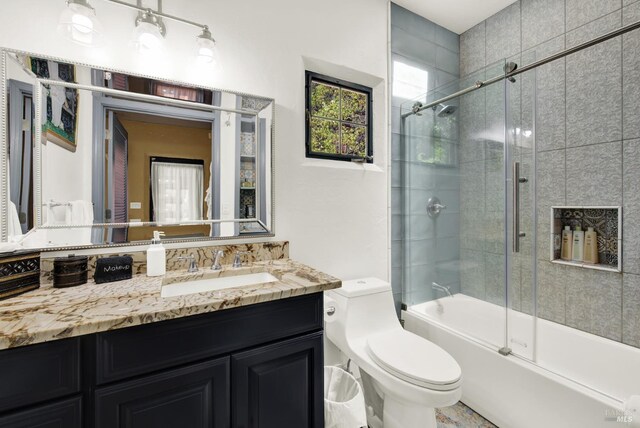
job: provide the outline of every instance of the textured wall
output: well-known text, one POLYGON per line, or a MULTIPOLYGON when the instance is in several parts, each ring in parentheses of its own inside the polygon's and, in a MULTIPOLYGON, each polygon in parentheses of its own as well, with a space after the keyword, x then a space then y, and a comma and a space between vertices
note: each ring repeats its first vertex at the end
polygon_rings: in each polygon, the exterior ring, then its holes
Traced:
MULTIPOLYGON (((640 184, 640 45, 640 32, 635 31, 538 68, 535 75, 528 73, 518 78, 520 96, 511 93, 514 111, 520 109, 521 123, 527 122, 528 95, 533 94, 531 83, 535 79, 536 117, 538 248, 537 255, 538 313, 540 317, 635 346, 640 347, 640 270, 640 198, 636 195, 640 184), (550 225, 549 210, 552 205, 620 205, 624 208, 623 274, 596 271, 552 264, 548 260, 550 225)), ((525 64, 586 41, 611 30, 640 19, 640 2, 628 0, 521 0, 467 31, 460 38, 460 67, 463 77, 504 58, 525 64)), ((477 272, 462 276, 463 290, 490 301, 504 301, 504 287, 498 287, 486 272, 496 265, 488 248, 492 232, 490 222, 483 228, 464 217, 460 228, 465 232, 483 234, 477 241, 484 247, 462 250, 462 260, 473 260, 485 273, 477 272)), ((511 303, 528 312, 533 307, 530 298, 531 269, 524 269, 529 259, 523 253, 519 281, 514 282, 514 294, 521 296, 521 301, 511 303)), ((485 119, 499 116, 488 93, 479 92, 471 106, 485 119)), ((471 191, 487 196, 492 193, 475 173, 461 183, 462 192, 471 191)), ((485 166, 491 148, 479 147, 485 166)), ((527 249, 532 247, 527 237, 522 243, 527 249)), ((522 160, 532 159, 530 154, 522 153, 522 160)))
MULTIPOLYGON (((392 166, 391 188, 392 210, 392 282, 396 302, 417 303, 432 299, 431 281, 437 281, 457 289, 459 280, 455 263, 459 256, 458 248, 459 212, 457 208, 459 197, 458 168, 429 165, 418 161, 416 147, 422 147, 421 151, 429 152, 433 143, 430 137, 432 123, 432 111, 407 119, 410 130, 401 126, 401 107, 412 102, 392 91, 392 139, 391 144, 392 166), (450 208, 435 221, 427 217, 426 208, 427 200, 432 196, 437 196, 450 208)), ((403 8, 391 3, 391 32, 392 72, 396 61, 415 67, 428 72, 428 91, 456 81, 459 76, 459 36, 403 8)), ((453 119, 451 127, 457 130, 457 125, 453 119)), ((424 92, 420 100, 425 101, 424 92)), ((393 73, 390 80, 394 82, 393 73)))

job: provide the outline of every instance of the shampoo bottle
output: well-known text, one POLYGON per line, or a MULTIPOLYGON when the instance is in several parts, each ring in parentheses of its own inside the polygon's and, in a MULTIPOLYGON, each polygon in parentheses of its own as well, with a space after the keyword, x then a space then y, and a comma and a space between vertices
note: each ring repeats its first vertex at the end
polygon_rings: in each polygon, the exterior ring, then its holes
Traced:
POLYGON ((566 260, 572 260, 572 255, 573 235, 569 225, 565 227, 562 233, 561 254, 561 259, 566 260))
POLYGON ((595 264, 599 263, 598 255, 597 240, 597 233, 595 232, 593 227, 589 227, 585 234, 584 253, 584 262, 586 263, 595 264))
POLYGON ((154 235, 150 246, 147 251, 147 276, 151 277, 164 275, 166 272, 166 251, 161 241, 161 236, 163 236, 165 232, 154 231, 154 235))
POLYGON ((582 231, 580 226, 576 226, 576 230, 573 233, 573 241, 572 256, 572 260, 575 261, 582 262, 584 257, 584 231, 582 231))

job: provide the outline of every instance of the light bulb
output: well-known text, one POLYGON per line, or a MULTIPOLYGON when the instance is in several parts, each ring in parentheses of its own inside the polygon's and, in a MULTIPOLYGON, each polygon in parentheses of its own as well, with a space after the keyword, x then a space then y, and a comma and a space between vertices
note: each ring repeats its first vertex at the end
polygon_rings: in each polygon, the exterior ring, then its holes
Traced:
POLYGON ((59 20, 58 31, 64 36, 74 42, 86 46, 96 46, 102 44, 103 40, 103 35, 102 28, 96 16, 95 11, 86 0, 67 0, 67 7, 62 13, 59 20))
POLYGON ((78 31, 84 34, 90 33, 94 29, 93 23, 90 18, 84 15, 76 13, 72 17, 71 21, 74 28, 74 30, 78 31))
POLYGON ((133 34, 133 43, 141 54, 151 54, 159 52, 162 48, 164 37, 164 28, 158 19, 150 13, 144 13, 137 19, 133 34))
POLYGON ((203 64, 212 64, 217 65, 219 61, 218 54, 215 41, 212 36, 207 26, 205 26, 201 35, 196 38, 196 59, 198 63, 203 64))

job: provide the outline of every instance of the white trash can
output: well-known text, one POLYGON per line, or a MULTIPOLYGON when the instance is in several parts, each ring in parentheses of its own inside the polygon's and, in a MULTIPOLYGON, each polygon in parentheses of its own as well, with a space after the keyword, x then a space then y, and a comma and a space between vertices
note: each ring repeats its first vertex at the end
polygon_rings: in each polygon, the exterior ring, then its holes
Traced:
POLYGON ((363 392, 361 386, 353 376, 341 368, 333 366, 324 366, 324 402, 325 428, 356 428, 367 427, 365 404, 363 392))

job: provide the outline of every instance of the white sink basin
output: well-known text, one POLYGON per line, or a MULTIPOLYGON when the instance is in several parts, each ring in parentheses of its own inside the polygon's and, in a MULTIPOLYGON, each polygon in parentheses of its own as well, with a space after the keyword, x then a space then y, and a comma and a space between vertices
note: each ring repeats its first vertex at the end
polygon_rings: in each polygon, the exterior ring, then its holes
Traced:
POLYGON ((231 276, 203 279, 174 283, 162 286, 161 297, 171 297, 183 295, 221 290, 231 288, 274 282, 279 281, 276 277, 266 272, 261 272, 259 273, 251 273, 231 276))

